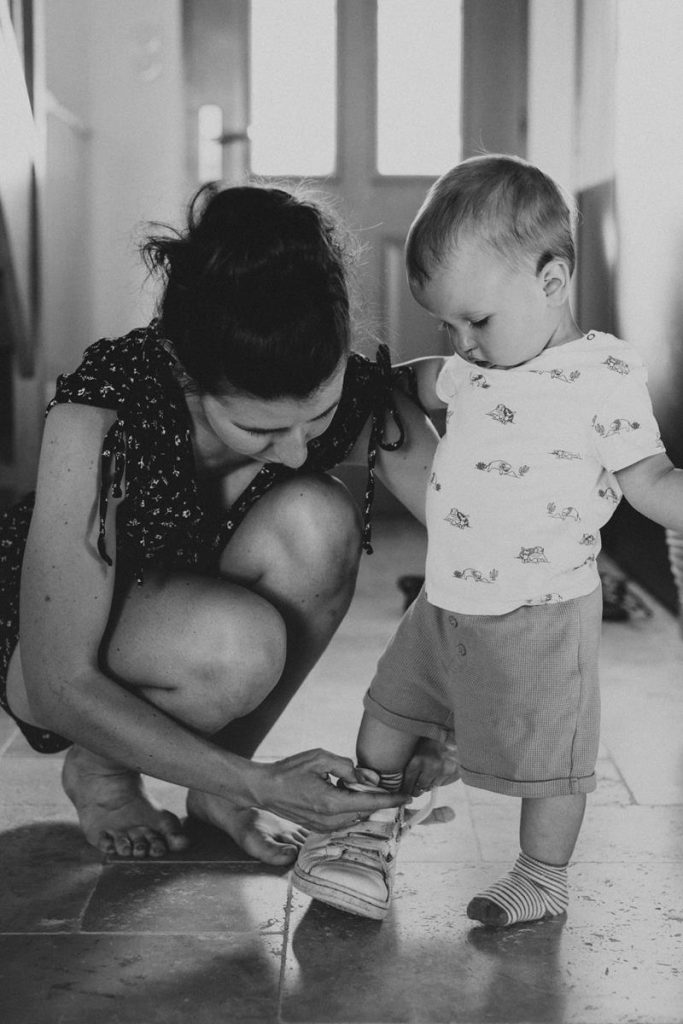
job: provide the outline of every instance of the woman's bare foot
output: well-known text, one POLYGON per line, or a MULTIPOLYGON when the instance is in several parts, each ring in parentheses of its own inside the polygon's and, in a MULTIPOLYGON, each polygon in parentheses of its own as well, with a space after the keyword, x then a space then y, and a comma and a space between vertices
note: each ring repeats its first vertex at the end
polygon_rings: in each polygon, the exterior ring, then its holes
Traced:
POLYGON ((240 808, 229 802, 213 795, 192 790, 188 792, 187 805, 188 815, 209 823, 227 833, 249 855, 267 864, 283 866, 294 862, 307 834, 307 830, 268 811, 252 808, 240 808))
POLYGON ((172 813, 156 808, 147 797, 139 774, 124 769, 78 746, 73 746, 67 752, 63 768, 62 780, 64 789, 76 808, 82 829, 88 842, 103 853, 135 858, 158 857, 185 849, 189 843, 177 817, 172 813))

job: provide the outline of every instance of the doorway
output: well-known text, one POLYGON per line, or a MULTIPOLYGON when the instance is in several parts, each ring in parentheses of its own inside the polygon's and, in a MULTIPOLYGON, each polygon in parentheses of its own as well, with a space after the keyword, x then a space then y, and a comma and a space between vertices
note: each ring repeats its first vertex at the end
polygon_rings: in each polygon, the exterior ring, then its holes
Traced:
POLYGON ((486 150, 526 154, 527 0, 327 0, 184 0, 184 48, 186 75, 187 174, 191 182, 219 179, 237 183, 251 178, 304 179, 334 199, 344 218, 363 243, 364 257, 360 276, 361 330, 356 348, 371 355, 379 341, 389 345, 393 362, 445 351, 443 336, 409 295, 403 267, 403 245, 408 228, 433 179, 462 157, 486 150), (275 134, 263 141, 270 103, 284 99, 275 134), (308 128, 318 136, 318 153, 300 167, 308 128), (271 85, 263 85, 263 65, 269 68, 271 85), (301 92, 306 73, 312 76, 308 92, 301 92))

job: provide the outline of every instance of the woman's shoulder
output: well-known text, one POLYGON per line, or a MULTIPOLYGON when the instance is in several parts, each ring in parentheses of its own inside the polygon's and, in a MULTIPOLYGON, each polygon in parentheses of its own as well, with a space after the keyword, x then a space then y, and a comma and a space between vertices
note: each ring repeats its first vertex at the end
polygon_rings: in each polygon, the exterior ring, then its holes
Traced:
POLYGON ((344 384, 345 396, 352 395, 374 399, 383 394, 387 388, 391 389, 405 380, 414 379, 414 370, 410 364, 392 365, 391 353, 387 344, 379 344, 374 359, 355 351, 350 352, 344 384))
POLYGON ((173 358, 158 336, 154 320, 148 327, 135 329, 121 337, 104 337, 94 342, 84 351, 80 364, 71 372, 60 375, 57 380, 55 395, 47 410, 60 403, 74 403, 96 405, 104 408, 117 409, 126 404, 132 393, 153 383, 158 383, 165 373, 171 373, 173 358))
POLYGON ((395 414, 394 388, 398 388, 408 394, 416 400, 414 374, 410 366, 392 367, 388 346, 380 345, 374 359, 355 351, 351 352, 348 360, 341 399, 334 417, 326 432, 309 443, 310 460, 306 468, 330 468, 347 458, 367 422, 371 419, 373 432, 381 439, 386 416, 395 414))

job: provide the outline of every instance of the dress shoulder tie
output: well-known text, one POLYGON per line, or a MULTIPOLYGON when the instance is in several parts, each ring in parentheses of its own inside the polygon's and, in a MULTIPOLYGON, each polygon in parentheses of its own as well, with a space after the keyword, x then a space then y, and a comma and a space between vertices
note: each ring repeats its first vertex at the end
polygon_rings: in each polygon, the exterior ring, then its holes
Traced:
POLYGON ((378 381, 373 403, 371 427, 368 448, 368 472, 363 504, 362 527, 362 547, 369 555, 374 551, 371 542, 371 515, 375 492, 375 468, 378 447, 386 451, 394 451, 401 447, 405 440, 405 430, 394 399, 393 389, 399 380, 406 380, 408 385, 407 390, 410 397, 417 401, 416 381, 413 368, 409 366, 392 369, 389 349, 386 344, 382 344, 377 348, 376 363, 378 370, 378 381), (390 415, 398 431, 398 437, 392 441, 385 440, 387 415, 390 415))

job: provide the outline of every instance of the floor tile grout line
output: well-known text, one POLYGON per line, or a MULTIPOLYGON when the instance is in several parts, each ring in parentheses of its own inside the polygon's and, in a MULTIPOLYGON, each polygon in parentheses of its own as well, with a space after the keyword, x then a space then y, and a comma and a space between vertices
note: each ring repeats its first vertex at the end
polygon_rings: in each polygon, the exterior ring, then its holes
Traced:
POLYGON ((100 883, 104 876, 105 860, 103 856, 99 864, 100 869, 96 880, 91 889, 77 918, 77 934, 85 934, 82 927, 84 921, 88 910, 100 883))
POLYGON ((465 792, 468 818, 470 827, 479 856, 479 863, 484 863, 484 855, 482 843, 474 820, 473 809, 474 805, 467 790, 465 792))
POLYGON ((85 931, 74 929, 73 930, 35 931, 0 931, 0 938, 17 937, 25 936, 34 938, 39 936, 52 937, 77 937, 81 936, 88 937, 98 936, 103 937, 175 937, 182 938, 195 937, 202 938, 219 937, 228 938, 248 935, 269 937, 285 935, 283 930, 230 932, 224 930, 168 931, 155 930, 151 931, 117 930, 89 930, 85 931))
POLYGON ((17 737, 19 731, 18 727, 15 727, 8 738, 5 742, 0 748, 0 757, 2 757, 10 747, 13 743, 17 737))
POLYGON ((618 763, 607 744, 603 740, 604 748, 608 755, 609 759, 613 765, 622 784, 627 792, 632 806, 641 806, 638 802, 633 791, 626 780, 618 763))
POLYGON ((292 883, 293 873, 291 870, 289 874, 286 899, 283 934, 283 938, 278 985, 278 989, 276 1011, 278 1024, 282 1021, 282 1005, 285 993, 286 973, 286 962, 289 943, 290 930, 292 911, 293 889, 292 883))
MULTIPOLYGON (((104 866, 124 866, 149 867, 174 864, 179 865, 208 865, 213 864, 243 866, 257 866, 262 863, 257 860, 245 860, 193 859, 149 858, 131 858, 104 860, 104 866)), ((279 877, 277 872, 268 872, 269 877, 279 877)))

